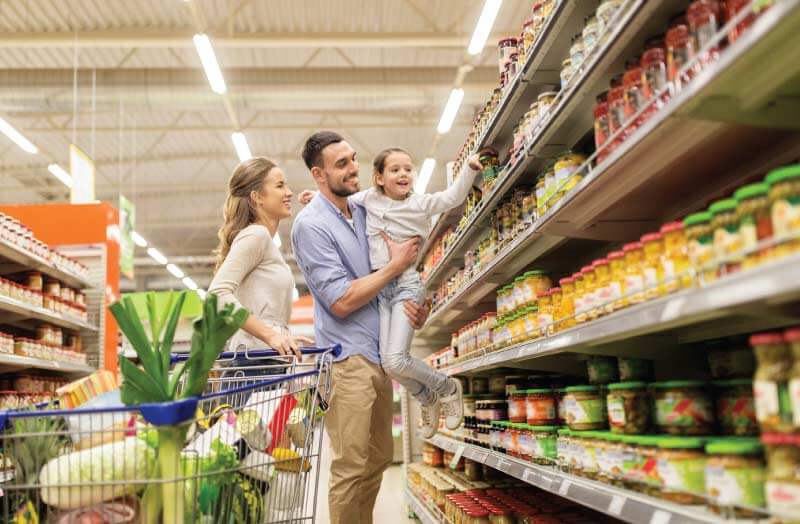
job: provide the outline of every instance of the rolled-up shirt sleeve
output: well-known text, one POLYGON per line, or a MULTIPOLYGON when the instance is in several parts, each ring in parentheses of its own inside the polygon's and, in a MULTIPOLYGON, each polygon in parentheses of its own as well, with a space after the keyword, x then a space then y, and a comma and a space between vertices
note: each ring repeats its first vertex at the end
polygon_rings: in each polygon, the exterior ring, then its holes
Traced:
POLYGON ((340 254, 336 248, 333 236, 328 232, 316 225, 300 221, 295 223, 292 233, 292 243, 295 257, 305 277, 307 285, 315 291, 315 296, 321 301, 323 306, 329 311, 334 304, 339 301, 351 286, 351 280, 344 267, 340 254))

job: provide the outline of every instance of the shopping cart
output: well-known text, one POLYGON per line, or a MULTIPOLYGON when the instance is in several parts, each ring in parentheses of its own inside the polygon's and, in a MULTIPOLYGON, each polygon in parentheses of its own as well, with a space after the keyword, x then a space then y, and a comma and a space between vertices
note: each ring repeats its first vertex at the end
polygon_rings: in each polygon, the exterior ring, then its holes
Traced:
MULTIPOLYGON (((3 523, 104 524, 150 523, 247 524, 282 522, 315 522, 322 426, 330 388, 330 368, 341 347, 304 348, 302 361, 266 349, 221 353, 211 372, 203 396, 167 403, 132 406, 115 405, 64 410, 48 406, 0 413, 0 446, 4 455, 0 499, 3 523), (171 453, 163 432, 182 435, 183 448, 177 451, 173 471, 164 471, 158 453, 171 453), (175 497, 163 497, 167 485, 175 497)), ((173 355, 172 364, 188 358, 184 355, 173 355)))

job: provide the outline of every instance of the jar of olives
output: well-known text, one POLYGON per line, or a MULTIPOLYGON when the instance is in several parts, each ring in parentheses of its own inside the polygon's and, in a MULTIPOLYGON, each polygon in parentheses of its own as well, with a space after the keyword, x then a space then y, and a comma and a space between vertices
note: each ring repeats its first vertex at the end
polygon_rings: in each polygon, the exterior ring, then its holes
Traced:
POLYGON ((713 245, 716 263, 718 267, 718 276, 738 271, 741 266, 741 257, 740 253, 742 245, 739 233, 739 226, 736 213, 737 203, 735 199, 724 199, 714 203, 708 208, 712 215, 713 245))
POLYGON ((645 382, 621 382, 608 385, 607 406, 609 425, 613 433, 630 434, 642 434, 648 430, 650 423, 650 411, 651 401, 645 382))
POLYGON ((688 246, 688 254, 690 263, 696 275, 700 275, 703 283, 713 282, 716 278, 716 269, 713 265, 714 256, 713 243, 713 230, 711 225, 712 215, 708 212, 701 212, 687 216, 684 220, 688 246))
POLYGON ((734 197, 737 202, 736 214, 739 225, 738 233, 740 238, 741 249, 745 252, 742 267, 746 269, 755 266, 769 258, 769 248, 759 248, 759 243, 768 241, 772 236, 772 226, 768 193, 769 185, 762 183, 746 185, 735 192, 734 197))

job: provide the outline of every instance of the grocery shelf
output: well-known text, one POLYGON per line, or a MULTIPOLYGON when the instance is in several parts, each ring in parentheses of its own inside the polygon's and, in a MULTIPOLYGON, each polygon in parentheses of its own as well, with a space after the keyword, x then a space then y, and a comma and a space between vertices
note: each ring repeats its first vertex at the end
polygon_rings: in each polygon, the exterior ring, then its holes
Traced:
MULTIPOLYGON (((630 349, 619 341, 667 332, 672 329, 681 328, 680 332, 664 338, 672 345, 731 334, 742 333, 797 323, 796 312, 782 309, 783 304, 800 298, 800 280, 798 274, 800 255, 795 255, 759 267, 727 276, 701 288, 686 290, 624 309, 547 337, 519 344, 447 367, 445 371, 452 375, 506 366, 526 360, 570 352, 598 352, 605 355, 625 354, 630 349)), ((636 345, 636 355, 664 359, 675 354, 663 351, 663 346, 654 342, 636 345)))
POLYGON ((420 521, 424 524, 440 524, 448 522, 444 515, 436 509, 430 507, 416 496, 407 486, 404 491, 406 503, 420 521))
POLYGON ((674 524, 704 524, 729 522, 704 509, 674 504, 634 492, 613 487, 609 485, 562 472, 554 467, 542 466, 519 460, 510 456, 465 443, 443 435, 439 434, 428 440, 431 444, 453 453, 461 452, 462 456, 501 471, 534 486, 600 512, 629 523, 674 524))
POLYGON ((13 370, 30 369, 36 369, 58 371, 65 373, 87 375, 93 373, 96 369, 86 364, 63 362, 39 359, 9 354, 0 354, 0 369, 4 372, 13 370))
POLYGON ((91 287, 91 283, 81 276, 77 275, 70 271, 52 264, 37 256, 20 248, 4 239, 0 239, 0 266, 3 272, 18 271, 39 271, 46 275, 52 277, 69 286, 81 289, 91 287))
POLYGON ((22 325, 30 327, 30 320, 47 322, 65 328, 75 330, 80 330, 97 331, 96 327, 82 321, 59 315, 49 310, 39 307, 32 306, 14 299, 0 295, 0 323, 18 325, 22 325))

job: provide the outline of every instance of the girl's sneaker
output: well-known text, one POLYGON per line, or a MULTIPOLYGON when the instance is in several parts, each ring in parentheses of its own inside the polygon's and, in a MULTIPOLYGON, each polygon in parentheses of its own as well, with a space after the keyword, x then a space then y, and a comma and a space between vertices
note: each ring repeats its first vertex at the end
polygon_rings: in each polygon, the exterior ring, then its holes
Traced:
POLYGON ((421 407, 421 424, 420 431, 422 438, 427 439, 431 438, 437 432, 440 416, 440 403, 437 399, 433 404, 421 407))
POLYGON ((464 417, 463 408, 463 388, 460 380, 454 379, 450 379, 455 383, 456 391, 452 394, 447 396, 441 397, 440 401, 441 405, 441 411, 445 418, 446 427, 451 430, 455 430, 462 425, 464 417))

